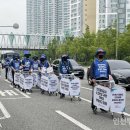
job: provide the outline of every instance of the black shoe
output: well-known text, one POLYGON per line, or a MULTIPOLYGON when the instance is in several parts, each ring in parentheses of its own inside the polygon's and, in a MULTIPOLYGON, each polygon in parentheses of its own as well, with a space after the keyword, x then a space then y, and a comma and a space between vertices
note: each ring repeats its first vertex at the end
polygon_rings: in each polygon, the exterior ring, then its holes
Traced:
POLYGON ((61 94, 60 97, 60 98, 64 98, 65 96, 65 94, 61 94))
POLYGON ((95 108, 91 108, 93 109, 93 113, 96 114, 97 114, 97 107, 93 107, 95 108))

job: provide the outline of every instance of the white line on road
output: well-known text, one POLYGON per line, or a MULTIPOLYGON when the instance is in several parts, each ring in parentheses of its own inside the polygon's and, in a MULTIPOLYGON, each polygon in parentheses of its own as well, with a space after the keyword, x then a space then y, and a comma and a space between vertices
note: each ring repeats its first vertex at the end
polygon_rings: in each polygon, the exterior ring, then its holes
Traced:
MULTIPOLYGON (((14 89, 25 97, 27 98, 31 98, 31 97, 22 92, 15 88, 14 89)), ((11 88, 14 86, 10 85, 11 88)))
POLYGON ((92 89, 85 87, 81 87, 81 88, 92 91, 92 89))
POLYGON ((79 127, 84 130, 93 130, 91 129, 85 125, 76 120, 68 115, 58 110, 55 112, 57 113, 65 118, 73 123, 79 127))
POLYGON ((8 83, 12 83, 6 79, 4 81, 8 83))
POLYGON ((15 98, 0 98, 0 100, 9 100, 22 99, 27 99, 27 97, 17 97, 15 98))
POLYGON ((0 117, 0 119, 4 119, 9 118, 11 117, 9 113, 8 113, 6 109, 0 101, 0 108, 4 116, 5 117, 0 117))
POLYGON ((91 103, 91 101, 87 99, 80 97, 83 101, 85 101, 89 103, 91 103))

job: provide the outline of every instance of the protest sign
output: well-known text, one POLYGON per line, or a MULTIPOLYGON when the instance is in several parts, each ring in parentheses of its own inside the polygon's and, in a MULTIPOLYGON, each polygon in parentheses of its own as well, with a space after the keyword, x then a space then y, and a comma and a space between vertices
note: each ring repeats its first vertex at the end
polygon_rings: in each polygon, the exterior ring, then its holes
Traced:
POLYGON ((43 75, 42 74, 41 81, 41 89, 47 91, 48 91, 49 88, 48 83, 48 77, 47 77, 43 75))
POLYGON ((62 94, 69 95, 69 91, 70 81, 69 79, 62 78, 60 82, 60 91, 62 94))
POLYGON ((32 89, 33 85, 33 77, 30 75, 26 76, 28 77, 24 77, 24 86, 25 84, 24 88, 26 89, 30 89, 28 90, 32 89))
POLYGON ((76 96, 80 95, 80 80, 77 78, 76 78, 70 82, 70 88, 69 89, 71 97, 72 96, 76 96))
POLYGON ((110 95, 110 89, 106 87, 104 87, 100 85, 96 86, 94 88, 94 105, 98 107, 96 108, 100 108, 105 110, 108 111, 110 107, 110 98, 111 100, 110 95))
POLYGON ((111 107, 110 108, 111 112, 124 112, 125 110, 125 105, 126 91, 124 88, 120 87, 113 87, 111 90, 111 107))
POLYGON ((53 75, 49 76, 49 84, 48 82, 49 88, 49 92, 53 92, 57 91, 58 87, 58 79, 56 75, 55 74, 51 74, 53 75))

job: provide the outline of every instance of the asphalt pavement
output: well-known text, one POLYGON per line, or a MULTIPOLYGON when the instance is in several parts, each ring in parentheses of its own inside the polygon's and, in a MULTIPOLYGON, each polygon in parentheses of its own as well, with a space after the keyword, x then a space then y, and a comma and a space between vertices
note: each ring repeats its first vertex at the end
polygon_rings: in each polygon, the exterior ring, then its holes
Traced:
POLYGON ((64 99, 60 99, 59 94, 57 97, 56 95, 50 96, 47 94, 41 94, 39 89, 33 88, 33 93, 26 93, 26 94, 22 92, 17 89, 12 88, 11 83, 4 79, 3 75, 2 73, 2 77, 0 79, 0 130, 92 130, 130 130, 130 91, 127 91, 126 104, 126 114, 125 112, 126 117, 124 121, 120 118, 120 114, 116 114, 116 118, 112 119, 111 117, 111 113, 103 113, 99 110, 97 115, 93 114, 92 110, 91 109, 91 100, 92 90, 91 86, 88 85, 86 78, 84 78, 81 82, 81 96, 82 100, 78 102, 77 97, 74 101, 70 102, 70 97, 65 97, 64 99))

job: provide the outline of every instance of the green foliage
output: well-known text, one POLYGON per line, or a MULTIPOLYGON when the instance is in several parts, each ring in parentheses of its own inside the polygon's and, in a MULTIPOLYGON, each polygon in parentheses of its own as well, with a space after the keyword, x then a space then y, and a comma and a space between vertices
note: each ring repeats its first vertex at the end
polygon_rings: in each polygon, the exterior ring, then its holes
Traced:
POLYGON ((60 43, 55 37, 53 40, 48 46, 48 51, 45 52, 45 53, 51 61, 57 58, 59 58, 64 54, 69 54, 70 57, 73 58, 79 62, 84 65, 90 65, 94 58, 95 53, 98 48, 103 48, 107 53, 106 58, 109 59, 115 59, 116 51, 116 43, 118 43, 118 59, 124 59, 129 60, 125 57, 130 56, 130 25, 128 25, 125 32, 121 34, 120 33, 118 39, 116 35, 116 30, 112 28, 108 28, 104 30, 101 30, 96 33, 90 33, 89 28, 87 25, 86 32, 81 36, 83 37, 79 37, 67 36, 63 42, 64 43, 60 43))
POLYGON ((130 56, 128 56, 123 59, 130 63, 130 56))

